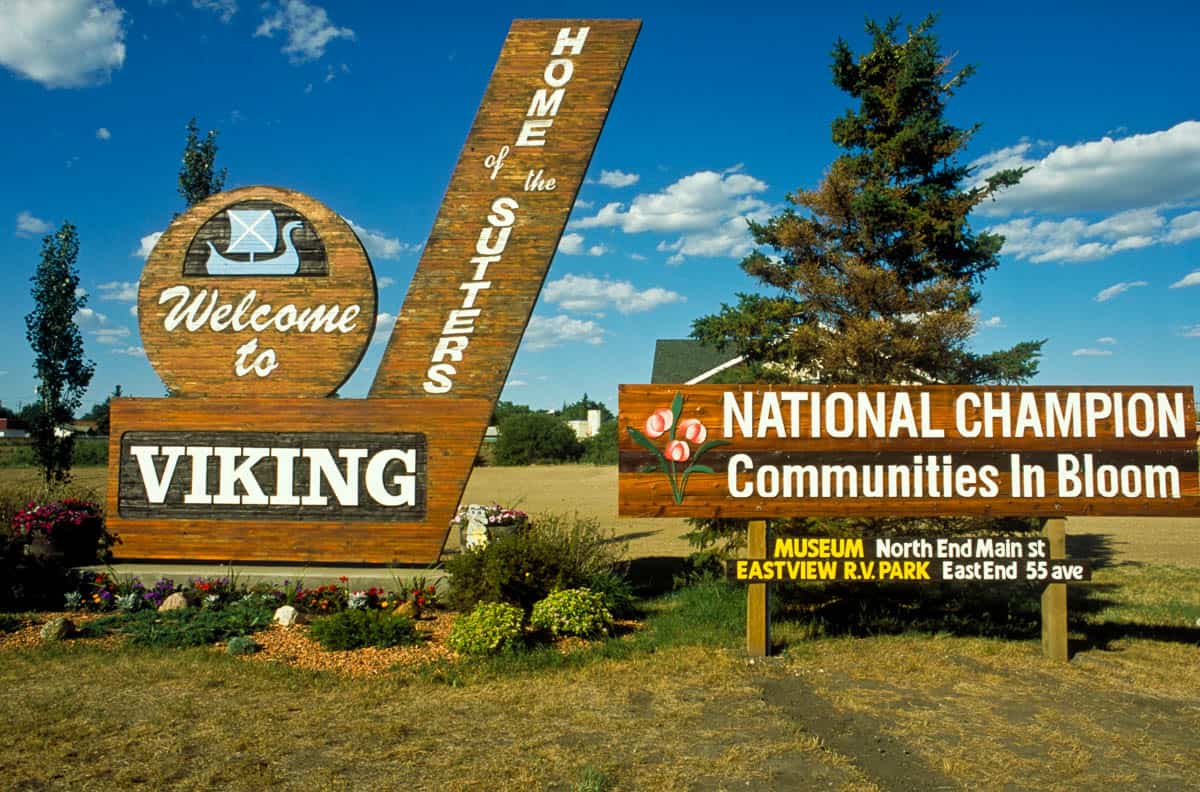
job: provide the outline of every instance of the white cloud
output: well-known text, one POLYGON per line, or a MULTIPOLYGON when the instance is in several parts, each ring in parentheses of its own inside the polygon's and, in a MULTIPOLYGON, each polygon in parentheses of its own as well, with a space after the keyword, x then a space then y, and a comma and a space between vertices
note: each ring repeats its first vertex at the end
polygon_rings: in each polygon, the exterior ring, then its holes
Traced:
POLYGON ((88 291, 85 288, 76 286, 74 293, 76 297, 85 297, 88 295, 88 291))
POLYGON ((85 307, 78 310, 73 318, 79 328, 85 330, 95 330, 107 324, 108 316, 97 312, 93 309, 85 307))
POLYGON ((608 248, 602 244, 597 244, 589 247, 586 254, 593 257, 598 257, 603 255, 608 252, 608 248))
POLYGON ((627 314, 652 310, 658 306, 685 301, 686 297, 675 292, 658 287, 639 290, 629 281, 619 281, 569 274, 561 278, 547 283, 542 292, 542 299, 570 311, 598 312, 608 308, 614 308, 622 314, 627 314))
POLYGON ((525 331, 522 343, 524 349, 532 351, 542 350, 557 346, 565 342, 580 342, 595 345, 602 344, 604 331, 596 322, 589 320, 578 320, 565 315, 558 315, 553 317, 532 317, 525 331))
POLYGON ((1100 302, 1105 302, 1133 288, 1142 287, 1149 285, 1146 281, 1134 281, 1132 282, 1119 282, 1103 289, 1096 294, 1095 301, 1100 302))
POLYGON ((1004 214, 1030 210, 1063 214, 1089 212, 1119 213, 1127 210, 1171 204, 1185 204, 1200 198, 1200 121, 1188 120, 1165 130, 1116 139, 1109 137, 1056 148, 1041 159, 1029 157, 1031 144, 1024 143, 987 154, 973 162, 982 178, 1001 168, 1032 166, 1034 170, 1026 174, 1018 185, 999 192, 995 201, 979 206, 984 214, 1004 214))
POLYGON ((647 257, 641 254, 637 253, 631 253, 629 257, 633 260, 641 262, 642 261, 646 261, 647 257))
POLYGON ((111 324, 107 315, 85 307, 78 310, 74 317, 75 324, 83 331, 91 336, 100 344, 110 345, 118 343, 131 335, 131 331, 125 326, 111 324))
POLYGON ((102 300, 113 300, 123 302, 131 302, 137 300, 138 286, 138 282, 124 282, 114 281, 97 285, 102 300))
POLYGON ((112 136, 110 131, 105 127, 101 127, 97 129, 96 134, 97 139, 104 141, 110 140, 112 136))
POLYGON ((143 346, 127 346, 112 349, 111 352, 114 354, 125 355, 133 357, 140 357, 145 356, 145 351, 143 346))
POLYGON ((990 227, 988 231, 1005 236, 1003 251, 1019 259, 1039 263, 1052 261, 1071 262, 1095 260, 1125 250, 1147 247, 1169 241, 1170 233, 1164 234, 1172 225, 1154 209, 1139 209, 1123 212, 1093 223, 1077 218, 1036 220, 1030 217, 1019 218, 990 227))
POLYGON ((1104 344, 1114 345, 1118 343, 1117 339, 1113 337, 1109 336, 1097 338, 1097 343, 1104 344))
POLYGON ((397 260, 402 253, 418 251, 421 246, 402 242, 398 238, 389 236, 383 232, 363 227, 348 218, 344 218, 358 236, 371 258, 379 260, 397 260))
POLYGON ((982 319, 978 322, 980 327, 993 328, 1001 328, 1005 326, 1001 317, 997 315, 994 315, 987 319, 982 319))
POLYGON ((1177 244, 1191 239, 1200 238, 1200 211, 1193 211, 1175 217, 1170 222, 1168 230, 1164 238, 1165 242, 1177 244))
POLYGON ((48 88, 68 88, 108 82, 113 70, 122 67, 126 53, 123 24, 124 12, 111 0, 0 0, 0 63, 21 76, 39 83, 48 88))
POLYGON ((376 321, 375 328, 372 339, 372 343, 388 340, 397 318, 394 314, 386 312, 379 312, 376 316, 376 321))
POLYGON ((148 257, 161 236, 164 232, 158 231, 145 236, 140 239, 138 249, 131 255, 145 259, 148 257))
POLYGON ((387 288, 395 284, 396 280, 389 276, 382 276, 377 279, 377 287, 380 289, 387 288))
POLYGON ((299 0, 284 0, 275 6, 275 13, 264 18, 255 32, 255 37, 272 37, 279 30, 286 32, 287 40, 281 51, 295 64, 318 59, 324 55, 325 48, 330 42, 340 38, 355 40, 355 32, 348 28, 339 28, 333 24, 324 8, 299 0))
POLYGON ((1183 329, 1180 334, 1186 337, 1200 337, 1200 323, 1183 329))
POLYGON ((594 204, 593 202, 577 198, 573 206, 573 210, 585 209, 589 209, 593 208, 594 204))
POLYGON ((49 233, 53 228, 51 224, 33 215, 28 211, 21 211, 16 218, 16 236, 25 237, 49 233))
POLYGON ((678 263, 688 256, 743 256, 754 247, 747 228, 746 219, 765 220, 771 208, 754 194, 768 189, 765 183, 747 174, 701 171, 681 178, 661 192, 636 195, 626 211, 624 203, 609 203, 592 216, 570 223, 576 229, 615 226, 628 233, 651 232, 682 232, 676 240, 660 244, 659 250, 673 252, 671 263, 678 263))
POLYGON ((1072 356, 1079 357, 1107 357, 1112 356, 1113 352, 1109 349, 1087 348, 1079 348, 1072 351, 1072 356))
POLYGON ((557 252, 566 255, 581 255, 583 252, 583 245, 584 239, 583 235, 576 233, 565 233, 560 239, 557 252))
POLYGON ((511 380, 506 383, 505 387, 521 387, 529 385, 526 380, 514 379, 516 380, 511 380))
POLYGON ((236 0, 192 0, 192 8, 209 10, 216 13, 222 22, 228 24, 239 9, 236 0))
POLYGON ((1200 286, 1200 269, 1197 269, 1186 275, 1178 281, 1174 283, 1169 287, 1173 289, 1194 286, 1200 286))
POLYGON ((628 173, 618 170, 602 170, 599 180, 599 184, 610 187, 617 188, 627 187, 637 183, 641 177, 637 174, 633 173, 628 173))
POLYGON ((131 315, 136 318, 138 315, 138 308, 136 302, 130 306, 129 311, 131 315))

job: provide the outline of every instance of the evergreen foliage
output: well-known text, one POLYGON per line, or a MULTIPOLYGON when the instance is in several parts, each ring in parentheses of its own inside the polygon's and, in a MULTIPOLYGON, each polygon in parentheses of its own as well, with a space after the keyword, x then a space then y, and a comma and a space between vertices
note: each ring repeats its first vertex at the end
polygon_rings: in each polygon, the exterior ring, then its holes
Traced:
POLYGON ((583 447, 576 437, 574 431, 559 418, 548 414, 531 412, 512 414, 499 424, 499 436, 495 445, 494 459, 497 465, 525 465, 577 461, 583 453, 583 447))
POLYGON ((832 139, 842 150, 817 188, 787 195, 790 206, 764 223, 750 223, 753 240, 775 254, 755 250, 740 263, 743 270, 773 294, 738 294, 738 303, 693 323, 693 338, 744 354, 760 379, 838 384, 909 383, 1021 383, 1036 375, 1042 341, 1029 341, 990 354, 976 354, 967 347, 976 325, 977 286, 998 261, 1003 237, 989 232, 973 232, 966 218, 972 209, 1001 190, 1018 183, 1025 170, 1002 170, 979 182, 956 158, 979 127, 959 128, 945 120, 945 103, 974 71, 970 66, 953 73, 932 31, 934 19, 930 16, 902 40, 897 38, 898 21, 866 24, 873 48, 858 58, 841 38, 833 50, 833 82, 860 103, 832 123, 832 139))
POLYGON ((84 358, 83 340, 75 320, 76 314, 87 305, 87 296, 79 288, 79 278, 74 266, 80 249, 75 226, 65 221, 58 231, 44 237, 40 263, 32 277, 34 309, 26 318, 26 338, 33 351, 38 382, 38 402, 30 417, 31 438, 34 454, 46 482, 66 482, 69 478, 74 441, 69 432, 60 437, 58 430, 71 422, 94 373, 94 364, 84 358))
POLYGON ((189 207, 222 190, 227 173, 226 168, 215 172, 215 163, 217 152, 217 130, 210 130, 202 141, 199 135, 196 118, 192 117, 187 124, 187 136, 178 179, 179 183, 178 191, 189 207))

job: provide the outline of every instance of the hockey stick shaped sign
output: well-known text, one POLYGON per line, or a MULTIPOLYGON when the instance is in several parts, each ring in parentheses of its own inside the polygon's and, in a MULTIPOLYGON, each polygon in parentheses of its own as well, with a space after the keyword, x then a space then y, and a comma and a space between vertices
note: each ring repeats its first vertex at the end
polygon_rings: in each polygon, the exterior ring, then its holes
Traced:
POLYGON ((364 563, 431 563, 438 558, 486 429, 549 267, 641 25, 638 20, 521 20, 513 23, 453 175, 366 400, 328 399, 360 362, 376 325, 377 294, 369 261, 352 229, 338 215, 308 196, 279 188, 248 187, 212 196, 173 221, 148 259, 139 290, 139 322, 146 354, 172 393, 167 399, 118 399, 111 406, 108 521, 122 537, 121 558, 364 563))

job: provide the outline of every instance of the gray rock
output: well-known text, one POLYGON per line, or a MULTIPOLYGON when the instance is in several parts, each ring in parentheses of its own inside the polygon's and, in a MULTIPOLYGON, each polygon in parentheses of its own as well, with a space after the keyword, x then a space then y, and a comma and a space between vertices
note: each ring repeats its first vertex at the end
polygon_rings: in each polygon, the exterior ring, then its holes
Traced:
POLYGON ((176 592, 169 595, 158 608, 159 612, 173 610, 184 609, 188 607, 188 603, 182 592, 176 592))
POLYGON ((274 621, 279 624, 286 627, 297 623, 299 615, 297 609, 289 605, 285 605, 278 608, 274 614, 274 621))
POLYGON ((70 620, 63 617, 56 617, 43 625, 40 634, 42 639, 48 641, 59 641, 70 637, 75 631, 75 624, 70 620))

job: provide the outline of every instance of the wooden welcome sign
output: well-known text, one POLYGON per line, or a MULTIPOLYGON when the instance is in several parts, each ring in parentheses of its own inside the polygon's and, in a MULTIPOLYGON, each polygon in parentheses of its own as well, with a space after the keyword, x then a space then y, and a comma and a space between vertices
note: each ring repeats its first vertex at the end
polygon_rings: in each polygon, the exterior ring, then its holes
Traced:
POLYGON ((249 187, 209 197, 172 222, 147 260, 139 291, 139 322, 146 354, 172 394, 166 399, 117 399, 112 403, 107 523, 122 536, 121 558, 349 563, 432 563, 439 556, 489 420, 544 280, 641 25, 637 20, 525 20, 514 22, 454 172, 367 400, 328 399, 359 364, 374 331, 378 297, 370 261, 354 233, 336 213, 308 196, 274 187, 249 187))

